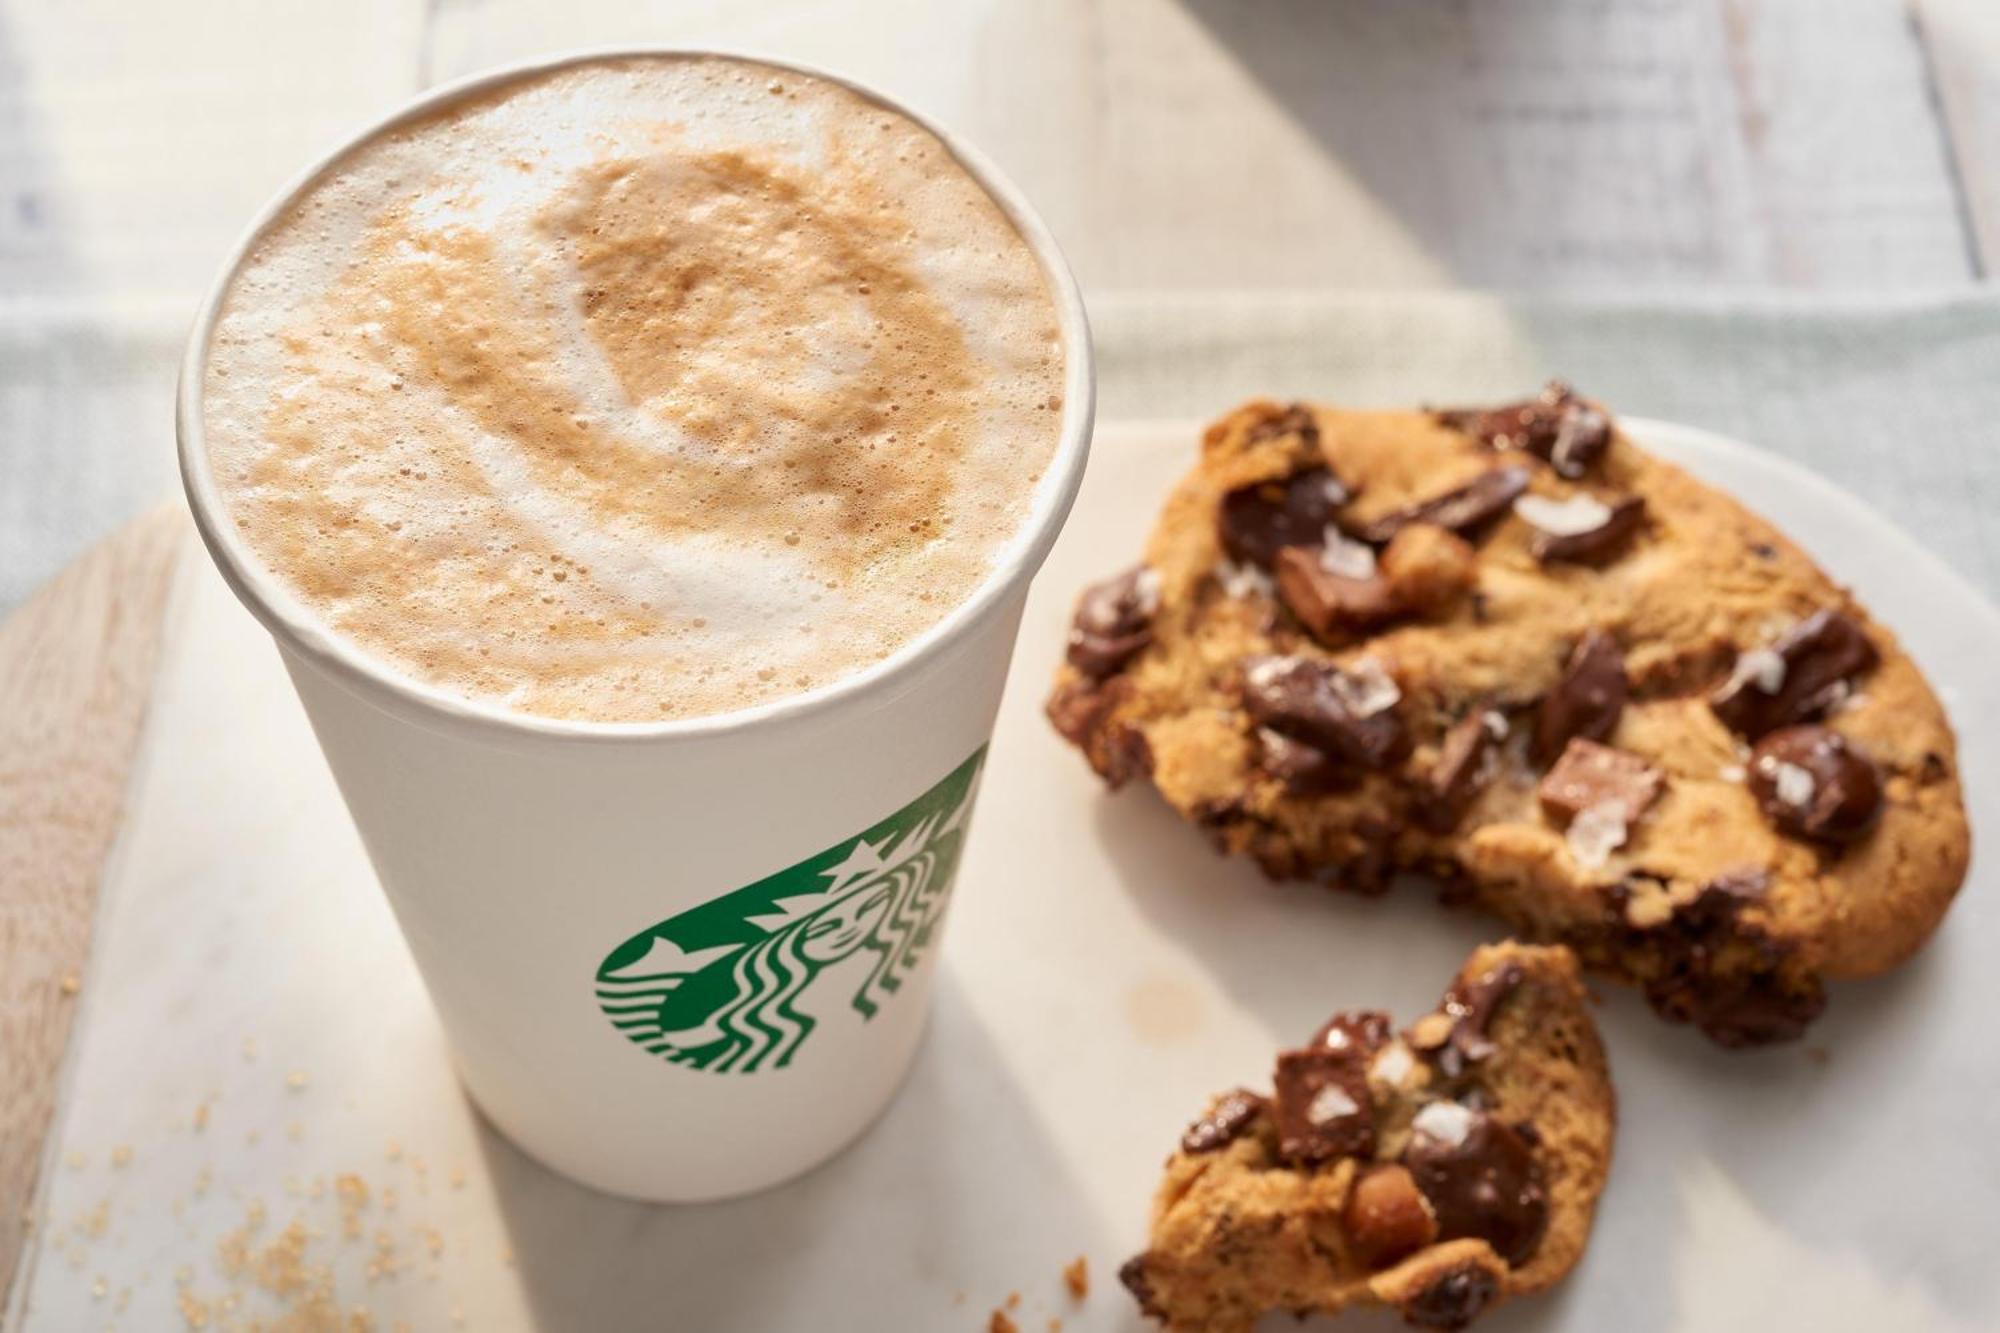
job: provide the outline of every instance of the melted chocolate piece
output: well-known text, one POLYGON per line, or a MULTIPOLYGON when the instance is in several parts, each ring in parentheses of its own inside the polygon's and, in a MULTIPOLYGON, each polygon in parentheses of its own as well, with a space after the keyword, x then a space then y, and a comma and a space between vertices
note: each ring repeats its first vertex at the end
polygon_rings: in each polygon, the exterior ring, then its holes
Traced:
POLYGON ((1240 1087, 1218 1098, 1205 1114, 1187 1127, 1181 1139, 1182 1150, 1192 1155, 1218 1150, 1238 1138, 1255 1120, 1266 1104, 1264 1098, 1240 1087))
POLYGON ((1323 542, 1326 527, 1333 522, 1336 510, 1347 502, 1351 493, 1330 469, 1317 466, 1283 480, 1258 483, 1227 493, 1222 499, 1219 516, 1219 537, 1226 553, 1234 560, 1269 569, 1282 548, 1295 545, 1316 546, 1323 542))
POLYGON ((1388 543, 1403 527, 1415 522, 1428 522, 1470 539, 1506 512, 1527 487, 1530 475, 1527 467, 1505 466, 1486 470, 1461 487, 1397 511, 1361 526, 1355 534, 1359 539, 1376 544, 1388 543))
POLYGON ((1470 1264, 1447 1271, 1402 1306, 1400 1312, 1407 1322, 1418 1327, 1455 1330, 1464 1328, 1483 1312, 1498 1293, 1498 1284, 1493 1274, 1479 1265, 1470 1264))
POLYGON ((1524 976, 1519 963, 1508 962, 1463 985, 1455 984, 1446 992, 1441 1008, 1452 1020, 1452 1027, 1444 1045, 1433 1057, 1447 1077, 1458 1077, 1467 1065, 1488 1058, 1496 1048, 1490 1037, 1491 1022, 1498 1007, 1515 991, 1524 976))
POLYGON ((1358 779, 1358 773, 1315 746, 1286 736, 1267 727, 1259 727, 1255 734, 1258 767, 1280 781, 1288 791, 1296 795, 1319 795, 1352 787, 1358 779))
POLYGON ((1795 1040, 1825 1008, 1824 987, 1817 976, 1784 967, 1790 951, 1741 915, 1762 899, 1768 879, 1762 870, 1743 870, 1716 877, 1657 932, 1658 970, 1645 984, 1646 999, 1661 1016, 1673 1022, 1691 1022, 1716 1043, 1732 1049, 1795 1040))
POLYGON ((1710 697, 1711 708, 1726 725, 1752 740, 1780 727, 1816 719, 1847 694, 1853 678, 1877 666, 1880 654, 1857 623, 1842 613, 1822 609, 1799 624, 1767 649, 1781 665, 1765 671, 1740 658, 1735 672, 1710 697))
POLYGON ((1577 396, 1567 384, 1551 381, 1538 398, 1486 410, 1457 411, 1440 414, 1446 423, 1475 436, 1492 449, 1519 449, 1549 461, 1559 476, 1580 478, 1602 455, 1612 440, 1611 421, 1601 410, 1577 396))
POLYGON ((1538 529, 1530 544, 1530 553, 1540 562, 1600 563, 1616 555, 1643 524, 1646 512, 1643 497, 1627 496, 1615 500, 1606 506, 1606 517, 1597 526, 1578 532, 1558 534, 1538 529))
POLYGON ((1548 1203, 1540 1169, 1527 1139, 1486 1111, 1465 1108, 1463 1135, 1456 1142, 1417 1130, 1401 1157, 1437 1217, 1440 1241, 1472 1237, 1486 1240, 1510 1266, 1519 1266, 1533 1256, 1547 1227, 1548 1203))
POLYGON ((1278 551, 1273 567, 1279 599, 1315 637, 1326 642, 1382 624, 1403 613, 1403 605, 1389 579, 1379 571, 1358 578, 1332 572, 1323 565, 1319 547, 1291 546, 1278 551))
POLYGON ((1322 661, 1301 657, 1268 657, 1251 660, 1245 672, 1244 697, 1247 710, 1259 725, 1314 746, 1344 764, 1378 770, 1399 761, 1407 752, 1408 738, 1393 704, 1371 711, 1357 711, 1357 699, 1365 706, 1369 686, 1359 678, 1322 661))
POLYGON ((1375 1147, 1374 1112, 1366 1080, 1366 1061, 1355 1052, 1318 1046, 1280 1053, 1274 1077, 1274 1112, 1279 1138, 1279 1156, 1294 1164, 1316 1164, 1336 1157, 1372 1155, 1375 1147))
POLYGON ((1142 564, 1086 589, 1078 600, 1067 647, 1067 660, 1086 675, 1100 680, 1117 672, 1153 640, 1152 621, 1159 608, 1158 575, 1142 564))
POLYGON ((1532 748, 1537 762, 1546 763, 1560 754, 1572 739, 1579 737, 1598 742, 1607 740, 1615 729, 1629 694, 1622 650, 1610 633, 1591 629, 1576 643, 1556 684, 1542 700, 1536 718, 1532 748))
POLYGON ((1584 810, 1601 804, 1614 803, 1622 810, 1624 823, 1631 825, 1657 798, 1664 782, 1660 770, 1640 756, 1580 738, 1571 740, 1558 761, 1536 789, 1543 810, 1554 822, 1565 826, 1584 810))
POLYGON ((1504 717, 1493 710, 1475 707, 1449 730, 1443 740, 1437 758, 1426 777, 1417 812, 1425 827, 1436 833, 1446 833, 1455 828, 1490 777, 1492 771, 1486 759, 1499 739, 1488 720, 1501 718, 1500 733, 1504 735, 1504 717))
POLYGON ((1377 1010, 1337 1013, 1318 1029, 1309 1045, 1313 1047, 1355 1054, 1364 1066, 1391 1037, 1394 1025, 1388 1015, 1377 1010))
POLYGON ((1771 732, 1757 742, 1747 769, 1746 785, 1765 814, 1778 828, 1793 835, 1833 843, 1850 843, 1869 833, 1878 819, 1882 804, 1882 789, 1875 765, 1837 733, 1818 725, 1798 725, 1771 732))

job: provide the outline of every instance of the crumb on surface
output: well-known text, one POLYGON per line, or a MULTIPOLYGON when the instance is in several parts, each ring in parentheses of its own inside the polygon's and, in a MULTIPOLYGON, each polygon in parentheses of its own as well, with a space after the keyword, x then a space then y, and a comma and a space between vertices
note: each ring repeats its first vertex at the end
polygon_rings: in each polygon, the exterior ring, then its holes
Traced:
POLYGON ((1014 1320, 1010 1318, 1004 1309, 996 1308, 991 1312, 987 1328, 989 1333, 1019 1333, 1018 1328, 1014 1320))
POLYGON ((1062 1269, 1063 1281, 1072 1299, 1081 1301, 1087 1297, 1089 1290, 1089 1277, 1087 1257, 1080 1255, 1062 1269))

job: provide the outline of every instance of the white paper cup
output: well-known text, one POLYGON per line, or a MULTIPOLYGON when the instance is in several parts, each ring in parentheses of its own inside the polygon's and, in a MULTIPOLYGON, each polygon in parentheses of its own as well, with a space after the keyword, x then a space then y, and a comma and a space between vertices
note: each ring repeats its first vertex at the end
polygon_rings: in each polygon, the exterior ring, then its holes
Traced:
MULTIPOLYGON (((726 715, 657 723, 584 723, 513 715, 408 678, 335 635, 274 579, 246 546, 219 501, 203 436, 203 366, 221 298, 249 246, 287 203, 356 145, 453 100, 532 72, 592 59, 662 52, 628 48, 580 53, 495 71, 437 90, 368 130, 304 174, 253 223, 202 308, 182 369, 177 412, 181 470, 198 529, 226 580, 273 635, 443 1022, 467 1089, 498 1128, 546 1164, 600 1190, 664 1202, 712 1199, 771 1186, 819 1163, 857 1136, 891 1100, 921 1040, 946 905, 1028 585, 1068 513, 1085 463, 1095 404, 1090 341, 1080 294, 1048 230, 986 159, 911 110, 866 89, 855 90, 930 129, 998 203, 1037 256, 1054 300, 1067 350, 1062 435, 1026 522, 972 597, 888 659, 818 690, 726 715)), ((763 63, 855 87, 834 75, 768 60, 763 63)))

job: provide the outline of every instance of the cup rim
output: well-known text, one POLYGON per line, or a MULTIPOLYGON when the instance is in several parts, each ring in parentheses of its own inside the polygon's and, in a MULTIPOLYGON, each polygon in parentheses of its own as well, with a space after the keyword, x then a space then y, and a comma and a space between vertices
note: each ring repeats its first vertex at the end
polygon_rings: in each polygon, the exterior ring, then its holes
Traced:
POLYGON ((925 663, 967 637, 992 609, 1038 571, 1072 507, 1086 463, 1095 415, 1094 357, 1082 294, 1055 239, 1025 198, 984 154, 930 117, 873 88, 808 64, 749 52, 643 44, 573 49, 494 67, 439 85, 352 133, 289 180, 258 212, 229 251, 197 314, 181 364, 176 399, 177 452, 184 489, 200 536, 227 584, 284 649, 375 706, 420 725, 494 742, 531 737, 588 744, 720 737, 748 728, 799 720, 894 689, 925 663), (312 613, 254 554, 219 499, 204 436, 203 371, 222 302, 248 254, 280 216, 322 177, 377 138, 434 113, 447 105, 515 82, 582 65, 623 59, 729 59, 826 81, 901 116, 933 135, 999 208, 1028 246, 1048 288, 1064 343, 1064 409, 1058 439, 1027 516, 979 584, 947 614, 884 658, 814 689, 727 712, 653 721, 614 722, 550 717, 515 711, 443 690, 358 647, 312 613))

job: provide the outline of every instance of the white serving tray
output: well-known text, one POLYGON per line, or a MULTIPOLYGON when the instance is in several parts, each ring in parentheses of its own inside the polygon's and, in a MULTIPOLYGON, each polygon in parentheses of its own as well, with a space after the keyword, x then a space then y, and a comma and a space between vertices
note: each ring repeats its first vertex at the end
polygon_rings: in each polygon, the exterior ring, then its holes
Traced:
MULTIPOLYGON (((1273 1052, 1344 1006, 1426 1010, 1469 946, 1495 928, 1413 891, 1382 902, 1266 882, 1248 865, 1221 860, 1145 791, 1109 796, 1039 716, 1075 588, 1133 560, 1162 493, 1193 455, 1192 424, 1105 427, 1080 501, 1031 601, 953 914, 933 1030, 902 1098, 856 1148, 803 1180, 748 1200, 697 1208, 652 1208, 604 1198, 546 1173, 484 1127, 458 1091, 437 1026, 270 644, 200 558, 187 560, 123 840, 112 867, 31 1253, 7 1328, 23 1333, 183 1329, 182 1294, 206 1304, 213 1328, 286 1308, 254 1291, 228 1312, 217 1244, 263 1203, 262 1244, 298 1216, 313 1234, 308 1259, 329 1262, 342 1309, 365 1305, 381 1329, 974 1330, 1013 1291, 1022 1329, 1135 1330, 1142 1325, 1112 1272, 1138 1246, 1157 1169, 1183 1122, 1213 1089, 1266 1079, 1273 1052), (372 1187, 358 1240, 343 1239, 333 1181, 349 1171, 372 1187), (1072 1306, 1058 1271, 1079 1253, 1092 1262, 1093 1292, 1072 1306)), ((1487 1330, 1950 1330, 2000 1327, 1993 1245, 2000 1236, 2000 902, 1984 857, 1937 942, 1896 977, 1836 988, 1829 1013, 1801 1046, 1732 1054, 1655 1020, 1635 995, 1607 985, 1601 1015, 1623 1106, 1617 1159, 1589 1255, 1561 1292, 1496 1314, 1487 1330)), ((1957 726, 1978 838, 2000 836, 2000 616, 1952 572, 1849 495, 1753 449, 1675 426, 1626 423, 1653 448, 1734 492, 1785 527, 1901 634, 1942 691, 1957 726)))

